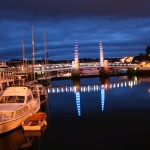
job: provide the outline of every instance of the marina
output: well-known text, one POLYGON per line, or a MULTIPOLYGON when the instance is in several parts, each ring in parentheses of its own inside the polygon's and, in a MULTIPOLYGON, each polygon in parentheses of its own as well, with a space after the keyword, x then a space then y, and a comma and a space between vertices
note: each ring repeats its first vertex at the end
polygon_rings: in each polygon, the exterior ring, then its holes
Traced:
MULTIPOLYGON (((148 135, 145 131, 145 122, 150 123, 147 119, 146 111, 149 112, 150 104, 148 100, 150 88, 148 88, 146 83, 150 83, 149 77, 148 75, 150 71, 148 66, 145 70, 140 69, 137 65, 130 63, 130 65, 124 65, 117 63, 117 66, 112 66, 106 61, 104 61, 103 54, 102 43, 100 40, 100 62, 80 64, 78 60, 78 42, 75 40, 75 61, 70 65, 61 67, 61 64, 54 70, 48 67, 48 64, 40 65, 42 68, 34 67, 36 66, 34 58, 34 44, 32 45, 33 51, 33 57, 32 64, 29 68, 27 73, 24 64, 22 71, 11 70, 9 73, 6 71, 1 73, 1 79, 7 79, 6 83, 1 82, 2 94, 0 101, 0 114, 1 118, 0 129, 1 139, 5 138, 5 136, 15 132, 17 130, 21 130, 23 140, 17 144, 15 148, 19 150, 22 148, 28 149, 38 147, 41 149, 51 149, 54 147, 57 149, 91 149, 96 148, 101 149, 127 149, 130 147, 134 147, 136 141, 131 141, 129 135, 136 132, 141 134, 139 138, 142 144, 137 147, 147 144, 147 140, 142 141, 141 136, 148 135), (145 92, 144 86, 148 92, 145 95, 145 99, 139 95, 139 91, 145 92), (145 76, 139 75, 144 72, 145 76), (134 95, 134 99, 132 99, 132 94, 134 95), (142 117, 138 117, 140 113, 142 117), (128 122, 132 123, 129 126, 128 122), (34 140, 37 143, 34 145, 34 140), (129 144, 125 145, 126 141, 129 144)), ((32 41, 34 37, 32 33, 32 41)), ((133 134, 133 138, 137 139, 133 134)))
MULTIPOLYGON (((51 88, 47 88, 48 94, 48 98, 47 102, 41 105, 40 111, 47 113, 47 124, 46 129, 42 132, 24 132, 22 127, 20 127, 7 133, 0 135, 0 144, 4 139, 9 143, 10 139, 4 137, 10 136, 12 140, 11 134, 15 134, 19 136, 19 133, 22 133, 22 142, 18 142, 17 148, 25 147, 24 140, 28 138, 28 149, 35 148, 39 148, 43 150, 53 149, 54 147, 60 149, 60 148, 67 149, 75 149, 77 150, 82 148, 89 149, 120 149, 125 150, 130 148, 135 149, 139 148, 146 149, 149 144, 149 140, 147 137, 149 134, 149 129, 150 123, 149 118, 150 108, 149 95, 150 81, 149 77, 138 77, 129 78, 126 76, 122 76, 118 77, 110 77, 108 82, 104 82, 101 78, 97 77, 89 78, 83 78, 78 81, 73 81, 69 79, 65 80, 56 80, 52 81, 53 87, 58 88, 64 88, 61 90, 51 90, 51 88), (67 86, 70 90, 65 89, 67 86), (144 97, 140 93, 144 93, 144 97)), ((3 144, 3 148, 7 150, 7 149, 3 144)))
MULTIPOLYGON (((75 39, 74 52, 74 61, 72 61, 72 65, 65 64, 54 64, 54 66, 48 63, 45 56, 45 64, 36 64, 34 48, 34 30, 32 25, 32 60, 29 66, 24 64, 24 55, 23 58, 23 64, 19 69, 14 67, 1 73, 1 77, 2 79, 6 78, 8 83, 1 82, 2 94, 0 101, 0 111, 1 120, 0 127, 1 139, 17 130, 21 130, 23 140, 16 145, 14 149, 24 149, 39 147, 39 149, 51 149, 55 147, 55 149, 97 149, 115 149, 122 150, 134 147, 137 140, 135 132, 139 134, 138 138, 142 141, 139 146, 147 145, 147 139, 141 139, 140 137, 147 135, 145 131, 145 125, 146 121, 150 126, 150 121, 147 120, 146 112, 149 112, 150 104, 148 100, 150 90, 145 83, 150 83, 148 76, 150 70, 148 66, 144 67, 138 64, 117 62, 114 64, 104 60, 102 42, 99 42, 100 50, 100 57, 99 62, 81 63, 79 62, 78 53, 78 41, 75 39), (148 91, 145 95, 145 100, 142 96, 138 95, 139 91, 145 92, 144 86, 148 91), (13 80, 10 83, 9 78, 13 80), (134 99, 132 99, 132 94, 134 95, 134 99), (138 117, 140 113, 142 117, 138 117), (146 75, 143 78, 142 74, 146 75), (34 140, 37 143, 34 145, 34 140), (130 139, 132 136, 132 142, 130 139)), ((14 148, 14 144, 11 148, 14 148)))
POLYGON ((41 1, 31 0, 33 1, 6 0, 0 2, 0 14, 1 19, 0 26, 0 109, 0 150, 89 150, 150 150, 150 144, 149 140, 150 130, 150 43, 149 36, 150 30, 149 26, 150 22, 150 1, 146 0, 130 1, 121 2, 117 0, 94 1, 90 0, 86 1, 75 1, 65 0, 65 2, 60 0, 51 1, 45 0, 41 1))

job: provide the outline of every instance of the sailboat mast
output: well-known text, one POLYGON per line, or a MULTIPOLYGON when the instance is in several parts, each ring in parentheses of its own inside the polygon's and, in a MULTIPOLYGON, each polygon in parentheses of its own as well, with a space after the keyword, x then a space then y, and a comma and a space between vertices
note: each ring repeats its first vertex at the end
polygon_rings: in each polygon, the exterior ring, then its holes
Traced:
POLYGON ((22 57, 23 67, 23 71, 24 69, 24 39, 22 39, 22 57))
POLYGON ((46 32, 44 27, 44 47, 45 59, 45 68, 47 64, 47 51, 46 38, 46 32))
POLYGON ((33 76, 33 80, 35 80, 35 60, 34 55, 35 57, 34 46, 34 26, 32 24, 32 66, 33 76))

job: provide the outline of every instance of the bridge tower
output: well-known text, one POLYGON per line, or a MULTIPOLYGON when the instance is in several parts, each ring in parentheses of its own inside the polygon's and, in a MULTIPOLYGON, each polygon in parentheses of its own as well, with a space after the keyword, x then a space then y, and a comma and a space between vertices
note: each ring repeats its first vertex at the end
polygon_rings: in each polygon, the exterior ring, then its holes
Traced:
POLYGON ((103 67, 104 67, 104 58, 103 54, 102 41, 99 42, 100 46, 100 66, 103 67))
POLYGON ((75 79, 79 79, 80 75, 79 68, 78 53, 78 42, 79 41, 75 40, 74 47, 74 60, 72 66, 73 64, 73 69, 71 73, 72 78, 75 79))
POLYGON ((76 72, 78 69, 79 71, 79 67, 78 54, 78 41, 76 39, 75 41, 74 45, 75 43, 74 48, 74 62, 76 72))

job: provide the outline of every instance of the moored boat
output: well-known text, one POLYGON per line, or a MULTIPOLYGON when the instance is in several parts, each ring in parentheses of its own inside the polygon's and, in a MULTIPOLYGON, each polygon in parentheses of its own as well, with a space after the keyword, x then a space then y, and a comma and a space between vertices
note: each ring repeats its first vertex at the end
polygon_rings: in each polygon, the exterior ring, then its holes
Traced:
POLYGON ((44 86, 51 87, 52 86, 51 83, 51 78, 41 77, 43 78, 39 78, 37 81, 38 83, 43 85, 44 86))
POLYGON ((31 85, 31 90, 32 90, 34 97, 35 95, 35 98, 38 93, 40 97, 40 100, 41 104, 45 102, 46 102, 47 98, 48 98, 48 94, 46 88, 47 87, 45 87, 41 84, 35 84, 31 85))
POLYGON ((18 127, 22 125, 22 121, 23 121, 31 115, 37 113, 40 109, 40 98, 39 96, 35 98, 34 99, 33 94, 30 88, 23 86, 13 86, 11 87, 7 87, 4 92, 0 99, 0 133, 8 132, 9 131, 18 127))
POLYGON ((99 68, 83 68, 85 69, 80 69, 80 74, 83 75, 99 75, 99 68))
POLYGON ((46 113, 42 112, 39 112, 30 116, 25 120, 22 122, 22 126, 24 131, 40 131, 44 125, 47 125, 46 118, 47 117, 46 113))

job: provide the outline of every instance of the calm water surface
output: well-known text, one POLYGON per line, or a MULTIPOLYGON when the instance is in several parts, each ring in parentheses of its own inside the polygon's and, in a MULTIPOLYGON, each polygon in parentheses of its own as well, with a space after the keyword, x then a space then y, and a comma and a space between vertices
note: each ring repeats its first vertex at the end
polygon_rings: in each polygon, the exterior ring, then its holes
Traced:
POLYGON ((13 131, 12 131, 0 136, 0 149, 21 149, 21 145, 26 142, 30 143, 29 147, 24 149, 56 150, 54 149, 92 149, 90 150, 99 149, 119 150, 136 149, 150 149, 150 139, 149 141, 150 131, 150 78, 138 78, 134 77, 129 79, 125 77, 112 77, 108 79, 92 78, 88 78, 80 79, 80 81, 62 80, 52 81, 53 89, 48 88, 49 95, 48 102, 42 106, 41 110, 47 112, 47 127, 41 135, 24 134, 21 127, 13 131))

